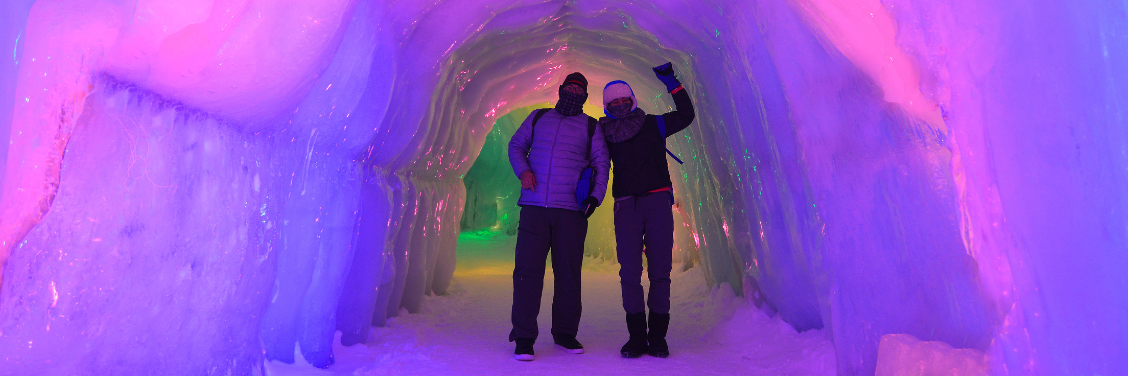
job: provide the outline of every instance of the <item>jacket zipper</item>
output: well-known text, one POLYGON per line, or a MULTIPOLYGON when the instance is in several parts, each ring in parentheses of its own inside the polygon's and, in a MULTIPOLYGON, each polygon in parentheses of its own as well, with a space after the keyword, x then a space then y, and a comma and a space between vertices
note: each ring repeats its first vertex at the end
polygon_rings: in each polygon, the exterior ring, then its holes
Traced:
POLYGON ((550 163, 549 165, 548 176, 546 179, 546 185, 544 199, 544 206, 547 207, 550 199, 550 194, 549 190, 551 186, 551 182, 552 172, 555 162, 555 148, 560 135, 560 132, 564 118, 562 116, 561 119, 558 123, 550 151, 549 159, 550 163))

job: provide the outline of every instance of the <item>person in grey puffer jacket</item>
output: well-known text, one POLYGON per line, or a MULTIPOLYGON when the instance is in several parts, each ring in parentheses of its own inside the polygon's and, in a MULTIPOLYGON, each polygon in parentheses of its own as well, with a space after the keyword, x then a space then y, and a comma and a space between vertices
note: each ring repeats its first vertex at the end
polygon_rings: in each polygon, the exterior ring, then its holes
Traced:
POLYGON ((606 193, 610 167, 610 158, 601 128, 597 125, 593 135, 589 137, 588 124, 595 121, 581 111, 587 96, 587 79, 578 72, 568 75, 559 89, 560 98, 554 109, 548 110, 533 124, 537 111, 530 115, 517 130, 509 144, 509 158, 515 174, 522 180, 522 190, 518 205, 522 206, 518 228, 513 279, 512 330, 508 340, 516 341, 515 358, 519 360, 533 360, 533 345, 539 333, 537 322, 543 287, 546 259, 551 249, 554 284, 551 331, 555 344, 568 353, 583 354, 583 347, 576 339, 581 312, 580 275, 587 229, 587 218, 601 203, 606 193), (577 202, 575 193, 581 172, 590 165, 594 170, 594 187, 589 198, 582 203, 577 202))

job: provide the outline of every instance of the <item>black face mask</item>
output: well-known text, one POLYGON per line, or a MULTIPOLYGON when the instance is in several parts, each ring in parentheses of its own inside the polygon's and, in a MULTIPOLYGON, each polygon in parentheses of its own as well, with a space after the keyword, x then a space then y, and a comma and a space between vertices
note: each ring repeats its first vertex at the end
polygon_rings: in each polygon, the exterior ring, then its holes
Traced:
POLYGON ((623 118, 631 112, 633 107, 633 103, 625 103, 617 105, 609 105, 607 108, 607 112, 611 117, 616 118, 623 118))
POLYGON ((579 115, 582 111, 583 105, 586 101, 588 93, 576 94, 566 91, 562 87, 559 91, 559 99, 555 107, 555 109, 563 115, 570 116, 579 115))

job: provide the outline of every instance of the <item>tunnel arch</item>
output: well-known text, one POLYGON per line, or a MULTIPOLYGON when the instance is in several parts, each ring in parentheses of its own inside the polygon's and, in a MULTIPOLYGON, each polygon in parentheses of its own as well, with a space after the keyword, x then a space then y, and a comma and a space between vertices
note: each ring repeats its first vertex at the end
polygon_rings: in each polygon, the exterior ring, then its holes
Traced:
MULTIPOLYGON (((833 68, 825 73, 790 73, 825 83, 826 91, 798 86, 833 108, 837 99, 863 110, 842 117, 876 125, 877 133, 864 133, 855 141, 864 146, 887 133, 909 135, 892 141, 893 148, 879 148, 878 155, 896 155, 906 148, 946 154, 935 134, 916 130, 928 127, 882 99, 881 89, 846 57, 828 48, 820 35, 811 31, 803 16, 785 6, 768 5, 761 9, 717 8, 714 17, 689 28, 668 16, 686 5, 669 5, 665 10, 628 5, 582 5, 566 2, 517 6, 495 14, 492 8, 456 19, 449 8, 433 8, 411 26, 412 33, 441 36, 424 50, 404 45, 387 116, 381 122, 364 163, 374 171, 386 171, 391 207, 388 249, 394 254, 397 281, 380 291, 373 323, 383 323, 382 306, 390 317, 401 307, 417 312, 423 295, 444 292, 454 266, 455 232, 428 233, 458 221, 465 190, 455 179, 469 168, 494 115, 526 105, 551 101, 556 81, 572 70, 588 71, 591 83, 626 77, 653 109, 668 108, 648 71, 652 59, 674 61, 689 69, 678 69, 698 108, 697 125, 671 146, 692 162, 672 168, 681 200, 680 248, 691 249, 711 284, 726 283, 801 330, 878 315, 882 308, 863 304, 858 310, 834 311, 851 306, 871 288, 868 278, 827 265, 851 259, 826 248, 826 226, 856 226, 850 219, 826 224, 818 201, 854 200, 834 192, 838 178, 823 176, 814 181, 805 173, 812 163, 833 163, 836 154, 809 154, 822 135, 801 133, 796 124, 819 120, 837 126, 842 119, 798 119, 788 98, 802 95, 780 79, 780 71, 797 69, 774 65, 790 52, 795 60, 815 60, 833 68), (795 33, 796 46, 785 46, 759 33, 761 12, 777 17, 776 33, 795 33), (720 42, 721 34, 760 35, 731 46, 720 42), (723 76, 701 74, 701 64, 734 73, 723 76), (849 299, 832 301, 841 282, 847 281, 849 299), (512 51, 516 59, 481 54, 499 50, 512 51), (816 275, 843 275, 834 284, 816 275), (404 110, 426 108, 425 114, 404 110)), ((952 302, 946 296, 965 295, 975 282, 968 273, 941 276, 935 283, 948 286, 949 293, 908 303, 912 306, 955 305, 958 314, 930 316, 924 326, 949 328, 939 332, 923 333, 908 321, 894 319, 875 329, 849 325, 830 325, 837 338, 867 338, 865 348, 839 347, 839 367, 849 373, 873 367, 878 333, 908 331, 923 338, 943 338, 960 346, 985 349, 986 327, 992 325, 982 311, 987 304, 977 298, 952 302)), ((948 221, 928 235, 906 239, 886 250, 879 246, 867 251, 875 258, 905 247, 924 247, 943 263, 962 264, 957 225, 948 221)), ((910 196, 944 207, 951 178, 914 175, 907 182, 940 188, 910 196)), ((845 232, 881 236, 883 225, 864 225, 845 232)), ((893 276, 912 276, 918 266, 910 264, 891 266, 893 276)), ((924 159, 914 169, 947 168, 942 160, 924 159)), ((883 218, 897 203, 885 203, 869 208, 883 218)), ((869 180, 867 167, 848 173, 854 179, 869 180)), ((364 317, 348 327, 362 329, 368 322, 364 317)), ((865 196, 873 193, 867 188, 853 194, 865 196)), ((349 273, 367 270, 354 264, 349 273)))
MULTIPOLYGON (((420 120, 420 132, 409 141, 405 153, 390 163, 406 165, 392 175, 412 177, 400 180, 401 194, 396 200, 406 208, 417 204, 421 194, 436 195, 435 184, 453 192, 442 196, 455 199, 464 195, 460 185, 448 180, 465 174, 481 146, 484 136, 497 116, 527 105, 549 101, 555 97, 555 89, 562 77, 573 70, 587 71, 591 83, 589 102, 600 103, 601 97, 600 82, 624 78, 633 83, 646 108, 671 109, 671 103, 650 72, 650 67, 664 61, 678 61, 680 76, 690 90, 697 89, 694 66, 687 54, 666 48, 652 35, 642 29, 621 10, 600 9, 591 14, 585 14, 571 6, 538 4, 508 10, 485 22, 440 64, 435 93, 429 96, 429 113, 420 120), (416 187, 427 187, 424 194, 412 190, 416 187), (514 24, 513 19, 524 19, 528 24, 514 24), (505 55, 481 51, 506 51, 505 55)), ((732 268, 709 275, 716 283, 727 282, 739 291, 745 262, 728 247, 717 247, 721 259, 708 267, 732 268)), ((453 256, 453 239, 445 237, 430 248, 428 260, 453 256)), ((683 211, 685 219, 682 243, 696 254, 701 245, 699 241, 690 243, 691 233, 701 230, 689 225, 695 221, 688 211, 683 211)), ((435 218, 427 215, 413 221, 414 210, 404 209, 403 231, 416 231, 435 218)), ((444 278, 437 273, 428 277, 424 291, 430 294, 432 278, 444 278)), ((708 104, 699 104, 704 114, 711 110, 708 104)), ((417 303, 407 303, 410 312, 417 310, 417 303)), ((385 119, 385 127, 397 120, 385 119)), ((676 165, 674 175, 682 175, 676 165)), ((394 314, 395 307, 389 306, 389 313, 394 314)), ((440 215, 446 220, 452 216, 440 215)), ((718 242, 727 242, 722 236, 718 242)))

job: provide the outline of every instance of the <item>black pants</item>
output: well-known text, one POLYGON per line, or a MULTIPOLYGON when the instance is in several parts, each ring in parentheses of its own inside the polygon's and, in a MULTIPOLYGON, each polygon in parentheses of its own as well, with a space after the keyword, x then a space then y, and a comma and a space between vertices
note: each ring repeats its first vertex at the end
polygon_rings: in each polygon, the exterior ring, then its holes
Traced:
POLYGON ((581 314, 581 269, 584 251, 584 243, 587 231, 587 220, 580 211, 533 206, 523 206, 519 223, 513 277, 513 294, 512 319, 513 329, 510 334, 510 341, 520 338, 536 339, 539 333, 537 319, 540 309, 547 255, 551 248, 552 266, 554 277, 554 294, 552 306, 552 324, 551 333, 576 336, 581 314))
POLYGON ((627 313, 644 313, 647 302, 652 313, 668 314, 670 310, 670 295, 673 237, 673 217, 669 192, 657 192, 647 195, 629 198, 615 202, 615 228, 617 257, 621 267, 619 275, 621 280, 623 307, 627 313), (648 277, 650 281, 649 298, 644 301, 641 277, 643 269, 642 260, 644 247, 648 265, 648 277))

